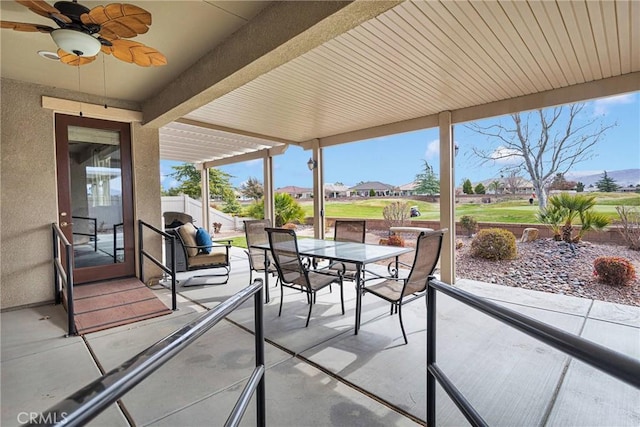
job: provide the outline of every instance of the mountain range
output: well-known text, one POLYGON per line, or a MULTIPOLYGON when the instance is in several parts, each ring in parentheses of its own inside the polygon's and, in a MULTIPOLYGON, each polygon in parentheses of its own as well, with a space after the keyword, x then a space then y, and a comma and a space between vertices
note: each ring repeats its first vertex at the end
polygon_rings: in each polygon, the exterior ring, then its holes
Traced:
MULTIPOLYGON (((626 169, 624 170, 606 171, 608 176, 614 180, 616 184, 622 187, 630 187, 640 185, 640 169, 626 169)), ((565 174, 565 178, 571 181, 582 182, 585 186, 587 188, 593 185, 594 186, 597 181, 601 180, 604 175, 604 169, 602 172, 586 171, 568 172, 565 174)))

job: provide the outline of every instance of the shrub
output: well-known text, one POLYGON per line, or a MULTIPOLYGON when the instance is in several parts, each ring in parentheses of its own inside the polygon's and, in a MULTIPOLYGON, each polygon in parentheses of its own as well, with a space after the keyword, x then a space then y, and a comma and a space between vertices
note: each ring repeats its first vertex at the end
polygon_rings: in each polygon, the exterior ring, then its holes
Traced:
POLYGON ((606 256, 595 258, 593 265, 594 265, 594 275, 602 282, 609 285, 625 285, 635 279, 635 270, 633 264, 628 260, 622 257, 606 256))
POLYGON ((385 220, 387 227, 398 226, 402 226, 407 218, 410 218, 410 207, 407 202, 403 202, 396 201, 389 204, 383 208, 383 216, 385 220))
POLYGON ((640 250, 640 210, 634 207, 620 206, 616 206, 616 211, 617 211, 621 221, 621 228, 619 229, 626 243, 628 244, 630 249, 635 250, 640 250))
POLYGON ((393 246, 404 247, 405 245, 405 239, 398 235, 390 235, 388 239, 387 243, 389 246, 393 246))
POLYGON ((395 246, 404 247, 405 245, 405 239, 400 236, 396 235, 392 235, 387 238, 383 238, 379 240, 379 245, 388 246, 395 246))
POLYGON ((472 257, 483 258, 493 260, 497 260, 512 259, 516 258, 517 252, 515 235, 511 232, 507 230, 497 228, 481 229, 471 243, 470 251, 472 257))
POLYGON ((467 215, 465 215, 460 218, 460 223, 462 228, 467 231, 467 235, 470 237, 472 236, 475 231, 476 233, 477 227, 477 222, 475 218, 471 216, 467 215))

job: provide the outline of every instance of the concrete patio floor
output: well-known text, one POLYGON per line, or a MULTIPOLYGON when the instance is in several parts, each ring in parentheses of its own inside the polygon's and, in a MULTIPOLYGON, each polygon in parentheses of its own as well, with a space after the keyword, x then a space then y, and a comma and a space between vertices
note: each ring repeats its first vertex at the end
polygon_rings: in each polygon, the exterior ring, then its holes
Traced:
MULTIPOLYGON (((410 344, 404 346, 397 316, 389 316, 388 305, 370 295, 363 297, 363 322, 359 335, 354 335, 355 290, 352 282, 344 282, 346 315, 340 313, 338 289, 319 293, 308 328, 304 327, 308 307, 304 295, 286 288, 282 317, 278 317, 280 291, 271 279, 271 301, 265 305, 267 424, 276 426, 404 426, 424 424, 426 416, 426 310, 423 300, 406 305, 403 312, 410 344)), ((491 426, 550 425, 638 426, 640 422, 640 392, 526 336, 441 294, 438 298, 438 363, 491 426)), ((49 305, 1 313, 1 426, 25 423, 29 413, 42 411, 118 365, 221 302, 248 284, 249 272, 245 254, 235 247, 232 253, 232 277, 226 285, 179 287, 179 310, 170 315, 79 337, 64 337, 67 316, 62 307, 49 305)), ((90 424, 107 426, 150 425, 184 426, 223 425, 254 366, 253 303, 248 302, 125 396, 90 424)), ((462 280, 457 286, 555 326, 640 360, 640 308, 462 280)), ((437 425, 456 426, 468 424, 441 388, 437 390, 437 425)), ((246 413, 242 425, 255 425, 255 404, 246 413)), ((170 292, 160 287, 156 292, 169 306, 170 292)))

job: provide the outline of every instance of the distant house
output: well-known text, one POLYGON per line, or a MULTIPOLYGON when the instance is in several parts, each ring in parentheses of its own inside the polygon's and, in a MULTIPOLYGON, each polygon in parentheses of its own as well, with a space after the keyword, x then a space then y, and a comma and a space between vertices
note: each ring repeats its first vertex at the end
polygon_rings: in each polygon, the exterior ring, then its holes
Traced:
POLYGON ((486 190, 487 194, 493 194, 494 190, 493 187, 493 183, 497 181, 499 183, 497 191, 497 194, 530 194, 535 190, 531 181, 525 179, 521 177, 502 177, 498 178, 494 178, 485 180, 478 182, 472 184, 474 188, 478 183, 482 183, 486 190))
POLYGON ((350 188, 344 185, 338 184, 324 184, 324 193, 326 198, 332 198, 349 197, 351 194, 350 188))
POLYGON ((350 188, 351 193, 363 197, 369 197, 373 191, 375 194, 375 196, 389 196, 394 194, 396 190, 396 187, 391 185, 382 183, 377 181, 370 181, 355 186, 350 188))
POLYGON ((402 185, 397 188, 397 192, 399 196, 412 196, 418 193, 416 191, 418 184, 416 181, 410 183, 402 185))
POLYGON ((288 186, 280 188, 275 190, 275 193, 287 193, 295 199, 311 199, 313 194, 313 189, 294 186, 288 186))
POLYGON ((632 186, 627 187, 623 187, 618 190, 620 192, 639 192, 640 194, 640 183, 639 185, 634 187, 632 186))

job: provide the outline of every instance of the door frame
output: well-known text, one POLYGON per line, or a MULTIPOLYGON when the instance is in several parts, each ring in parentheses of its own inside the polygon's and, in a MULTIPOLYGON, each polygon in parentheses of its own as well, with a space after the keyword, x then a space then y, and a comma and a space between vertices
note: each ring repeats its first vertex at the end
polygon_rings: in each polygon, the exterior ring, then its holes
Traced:
POLYGON ((74 283, 80 284, 96 281, 135 276, 135 235, 133 201, 133 176, 131 128, 131 124, 127 122, 119 122, 55 113, 55 133, 57 176, 58 210, 58 225, 66 221, 69 225, 61 228, 68 240, 73 243, 73 226, 72 222, 69 156, 68 126, 74 126, 105 130, 120 131, 120 148, 123 221, 124 251, 124 262, 91 267, 73 268, 74 283), (66 212, 66 216, 62 216, 62 212, 66 212))

